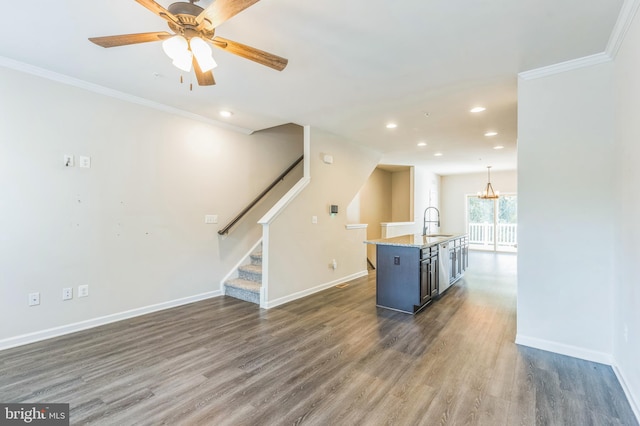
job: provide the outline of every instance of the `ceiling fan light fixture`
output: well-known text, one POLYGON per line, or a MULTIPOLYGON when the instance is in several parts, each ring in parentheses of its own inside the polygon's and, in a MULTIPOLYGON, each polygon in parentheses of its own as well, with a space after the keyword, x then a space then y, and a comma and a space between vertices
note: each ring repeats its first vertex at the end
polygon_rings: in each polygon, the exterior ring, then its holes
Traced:
POLYGON ((183 36, 177 35, 176 36, 169 38, 162 42, 162 46, 164 51, 171 59, 175 60, 179 56, 183 54, 188 51, 188 42, 183 36))
POLYGON ((193 56, 192 51, 186 50, 175 58, 172 63, 176 67, 185 72, 189 72, 191 71, 193 56))
POLYGON ((191 50, 196 58, 198 64, 203 72, 207 72, 218 66, 213 58, 211 49, 209 45, 204 40, 199 37, 194 37, 190 39, 189 43, 191 50))

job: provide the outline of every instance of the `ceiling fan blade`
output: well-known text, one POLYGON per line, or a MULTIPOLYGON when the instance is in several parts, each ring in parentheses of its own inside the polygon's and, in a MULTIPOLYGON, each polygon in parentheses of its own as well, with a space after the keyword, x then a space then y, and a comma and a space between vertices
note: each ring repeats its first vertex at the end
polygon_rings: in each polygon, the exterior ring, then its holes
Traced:
POLYGON ((170 12, 165 8, 153 0, 135 0, 140 4, 157 15, 166 20, 172 22, 177 25, 182 25, 177 17, 170 12))
POLYGON ((193 66, 199 86, 207 86, 216 85, 215 80, 212 71, 203 72, 200 67, 194 55, 193 60, 193 66))
POLYGON ((196 22, 199 24, 197 28, 199 30, 206 26, 207 21, 210 22, 212 27, 215 28, 237 14, 259 1, 260 0, 215 0, 214 2, 199 14, 196 18, 196 22))
POLYGON ((147 33, 128 34, 89 38, 90 41, 100 46, 105 48, 121 46, 142 43, 160 41, 172 36, 172 34, 165 32, 151 32, 147 33))
POLYGON ((276 70, 281 71, 287 66, 289 60, 278 56, 243 44, 219 37, 216 37, 209 41, 216 47, 242 57, 253 61, 276 70))

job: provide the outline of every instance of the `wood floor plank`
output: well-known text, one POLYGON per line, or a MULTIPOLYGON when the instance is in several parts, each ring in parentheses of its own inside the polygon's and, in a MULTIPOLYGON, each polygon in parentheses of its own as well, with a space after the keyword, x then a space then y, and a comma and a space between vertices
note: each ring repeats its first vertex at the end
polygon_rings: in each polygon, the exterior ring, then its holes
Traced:
POLYGON ((256 305, 226 297, 211 299, 0 352, 0 402, 65 402, 71 405, 71 424, 120 425, 362 425, 620 425, 633 426, 638 424, 610 367, 515 345, 516 286, 515 256, 473 252, 466 276, 423 311, 414 316, 375 307, 375 272, 353 281, 345 288, 333 288, 270 310, 260 310, 256 305))

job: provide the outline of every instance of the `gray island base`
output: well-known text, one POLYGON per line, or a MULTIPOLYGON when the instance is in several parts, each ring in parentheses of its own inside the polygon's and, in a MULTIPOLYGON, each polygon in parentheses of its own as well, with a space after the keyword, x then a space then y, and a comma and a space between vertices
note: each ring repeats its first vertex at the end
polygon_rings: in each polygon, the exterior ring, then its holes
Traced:
POLYGON ((407 313, 415 314, 441 295, 454 283, 462 277, 468 265, 468 234, 441 234, 424 236, 417 234, 412 234, 389 238, 365 241, 365 243, 376 245, 376 306, 407 313))

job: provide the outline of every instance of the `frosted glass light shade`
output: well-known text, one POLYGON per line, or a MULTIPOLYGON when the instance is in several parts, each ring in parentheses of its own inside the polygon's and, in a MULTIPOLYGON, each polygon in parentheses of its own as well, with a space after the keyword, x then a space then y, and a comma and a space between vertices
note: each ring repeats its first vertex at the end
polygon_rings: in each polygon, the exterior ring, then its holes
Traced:
POLYGON ((182 70, 186 72, 190 72, 191 71, 193 55, 191 51, 187 50, 177 56, 173 61, 173 65, 182 70))
POLYGON ((189 42, 191 50, 197 61, 200 68, 204 72, 209 71, 217 66, 217 64, 213 58, 211 49, 209 45, 205 41, 198 37, 193 37, 189 42))
POLYGON ((187 41, 183 36, 177 35, 162 42, 162 46, 164 51, 170 58, 175 60, 179 56, 188 50, 189 46, 187 41))

